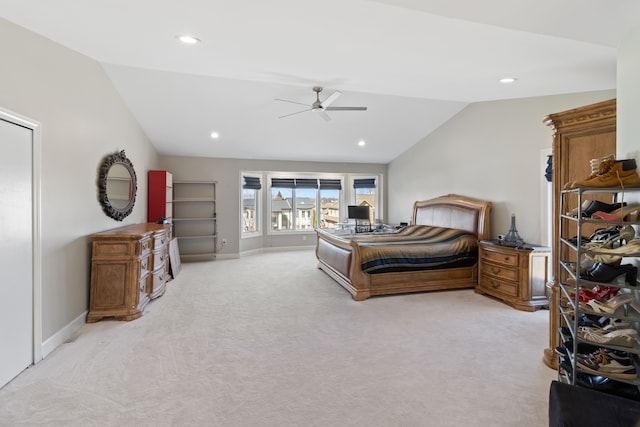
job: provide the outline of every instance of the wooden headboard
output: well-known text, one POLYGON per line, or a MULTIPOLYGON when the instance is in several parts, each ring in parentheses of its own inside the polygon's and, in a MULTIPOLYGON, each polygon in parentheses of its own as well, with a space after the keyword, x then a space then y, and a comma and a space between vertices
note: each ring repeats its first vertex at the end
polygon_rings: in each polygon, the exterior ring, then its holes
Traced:
POLYGON ((477 235, 479 240, 485 240, 490 239, 490 215, 492 203, 487 201, 483 201, 453 194, 449 194, 428 200, 414 202, 413 224, 422 225, 430 225, 465 230, 473 233, 477 235))

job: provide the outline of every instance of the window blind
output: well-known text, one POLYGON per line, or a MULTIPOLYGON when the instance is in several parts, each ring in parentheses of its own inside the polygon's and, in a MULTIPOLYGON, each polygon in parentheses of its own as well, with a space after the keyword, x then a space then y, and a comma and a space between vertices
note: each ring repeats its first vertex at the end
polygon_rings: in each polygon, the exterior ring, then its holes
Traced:
POLYGON ((243 189, 251 189, 260 190, 261 188, 261 181, 259 177, 255 177, 243 176, 243 189))
POLYGON ((319 186, 320 189, 328 189, 341 190, 341 180, 339 179, 320 179, 319 186))
POLYGON ((357 189, 358 188, 376 188, 375 178, 366 178, 364 179, 354 179, 353 187, 357 189))

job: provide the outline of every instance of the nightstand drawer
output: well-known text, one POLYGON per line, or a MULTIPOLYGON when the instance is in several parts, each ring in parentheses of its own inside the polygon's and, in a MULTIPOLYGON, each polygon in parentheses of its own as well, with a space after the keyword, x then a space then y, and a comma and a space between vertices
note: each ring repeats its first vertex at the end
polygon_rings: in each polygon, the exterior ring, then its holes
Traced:
POLYGON ((507 296, 518 297, 518 284, 509 282, 491 277, 484 275, 480 277, 480 284, 489 294, 499 293, 507 296))
POLYGON ((493 276, 500 279, 506 280, 510 280, 516 282, 519 280, 519 272, 517 268, 511 268, 495 264, 489 263, 482 263, 482 274, 493 276))
POLYGON ((481 257, 486 261, 490 261, 501 264, 516 267, 518 266, 518 255, 513 253, 508 253, 497 251, 482 249, 481 257))

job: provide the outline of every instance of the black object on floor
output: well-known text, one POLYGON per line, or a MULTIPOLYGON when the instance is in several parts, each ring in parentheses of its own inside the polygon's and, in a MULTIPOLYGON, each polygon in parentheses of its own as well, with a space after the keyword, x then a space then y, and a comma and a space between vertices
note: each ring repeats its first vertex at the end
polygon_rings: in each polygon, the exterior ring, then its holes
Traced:
POLYGON ((549 402, 549 427, 632 427, 640 425, 640 402, 577 386, 562 383, 558 381, 552 381, 550 389, 549 402))

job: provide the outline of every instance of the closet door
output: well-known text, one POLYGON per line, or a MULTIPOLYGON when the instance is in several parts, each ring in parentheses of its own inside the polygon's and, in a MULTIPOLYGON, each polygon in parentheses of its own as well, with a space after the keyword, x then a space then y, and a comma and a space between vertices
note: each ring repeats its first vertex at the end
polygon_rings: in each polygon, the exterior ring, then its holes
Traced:
POLYGON ((0 158, 0 234, 2 241, 0 248, 0 270, 2 274, 0 285, 0 388, 33 363, 33 262, 32 155, 33 131, 19 125, 0 119, 0 144, 2 151, 0 158))

